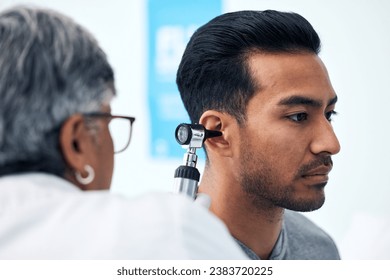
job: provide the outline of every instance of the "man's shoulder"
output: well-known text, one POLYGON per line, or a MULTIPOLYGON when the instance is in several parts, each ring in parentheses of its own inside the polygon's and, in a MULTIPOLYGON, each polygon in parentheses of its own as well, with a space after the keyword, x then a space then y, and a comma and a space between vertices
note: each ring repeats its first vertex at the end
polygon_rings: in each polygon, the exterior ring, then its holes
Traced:
POLYGON ((289 245, 291 252, 295 252, 298 254, 297 258, 302 259, 338 259, 340 258, 337 247, 330 235, 304 215, 300 213, 288 210, 286 210, 285 213, 284 223, 285 227, 284 229, 287 236, 289 245))

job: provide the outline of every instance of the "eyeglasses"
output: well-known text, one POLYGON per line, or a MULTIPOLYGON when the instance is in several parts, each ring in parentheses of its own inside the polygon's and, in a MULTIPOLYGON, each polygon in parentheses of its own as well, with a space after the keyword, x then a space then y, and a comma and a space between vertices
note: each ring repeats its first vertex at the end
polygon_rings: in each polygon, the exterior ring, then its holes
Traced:
POLYGON ((132 132, 133 123, 136 119, 133 117, 123 116, 111 115, 110 113, 96 112, 86 113, 82 116, 89 117, 105 118, 109 119, 109 125, 108 125, 114 147, 114 153, 119 153, 124 151, 129 146, 131 138, 132 132))

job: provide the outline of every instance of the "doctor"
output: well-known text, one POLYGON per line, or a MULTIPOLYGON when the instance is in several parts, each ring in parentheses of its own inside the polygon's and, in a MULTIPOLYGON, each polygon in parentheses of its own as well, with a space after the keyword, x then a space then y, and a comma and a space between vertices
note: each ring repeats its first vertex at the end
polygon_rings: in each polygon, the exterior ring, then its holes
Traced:
POLYGON ((116 116, 111 112, 110 101, 116 96, 113 71, 104 54, 91 34, 70 19, 56 12, 42 9, 18 7, 0 13, 0 259, 245 259, 243 253, 230 236, 224 224, 204 208, 191 202, 184 197, 169 194, 151 195, 133 200, 108 193, 113 171, 114 154, 123 151, 129 145, 134 118, 126 116, 116 116), (110 132, 110 127, 122 126, 121 138, 114 137, 110 132))

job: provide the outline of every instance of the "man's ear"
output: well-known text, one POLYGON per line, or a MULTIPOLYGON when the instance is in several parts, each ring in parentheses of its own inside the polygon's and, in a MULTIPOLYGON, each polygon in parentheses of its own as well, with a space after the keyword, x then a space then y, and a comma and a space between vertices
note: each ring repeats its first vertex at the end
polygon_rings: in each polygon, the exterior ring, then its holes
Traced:
POLYGON ((238 128, 237 123, 234 117, 228 114, 213 110, 206 110, 202 115, 199 121, 206 129, 210 130, 214 130, 222 132, 222 136, 206 139, 205 143, 208 153, 212 152, 224 157, 232 157, 233 153, 233 145, 235 132, 238 128))
POLYGON ((87 145, 86 141, 87 133, 87 129, 84 122, 83 116, 79 114, 75 114, 68 118, 64 123, 61 128, 59 138, 60 147, 65 161, 67 166, 72 170, 82 172, 84 171, 84 168, 87 163, 86 160, 87 145))

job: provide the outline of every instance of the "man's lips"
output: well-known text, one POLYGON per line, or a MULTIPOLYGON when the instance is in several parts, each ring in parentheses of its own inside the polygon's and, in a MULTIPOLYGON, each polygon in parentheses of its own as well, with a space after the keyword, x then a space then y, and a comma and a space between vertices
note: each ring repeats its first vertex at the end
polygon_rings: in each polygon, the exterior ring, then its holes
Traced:
POLYGON ((318 176, 327 177, 330 172, 332 169, 332 165, 322 165, 322 166, 312 169, 302 175, 302 177, 306 178, 311 177, 318 176))

